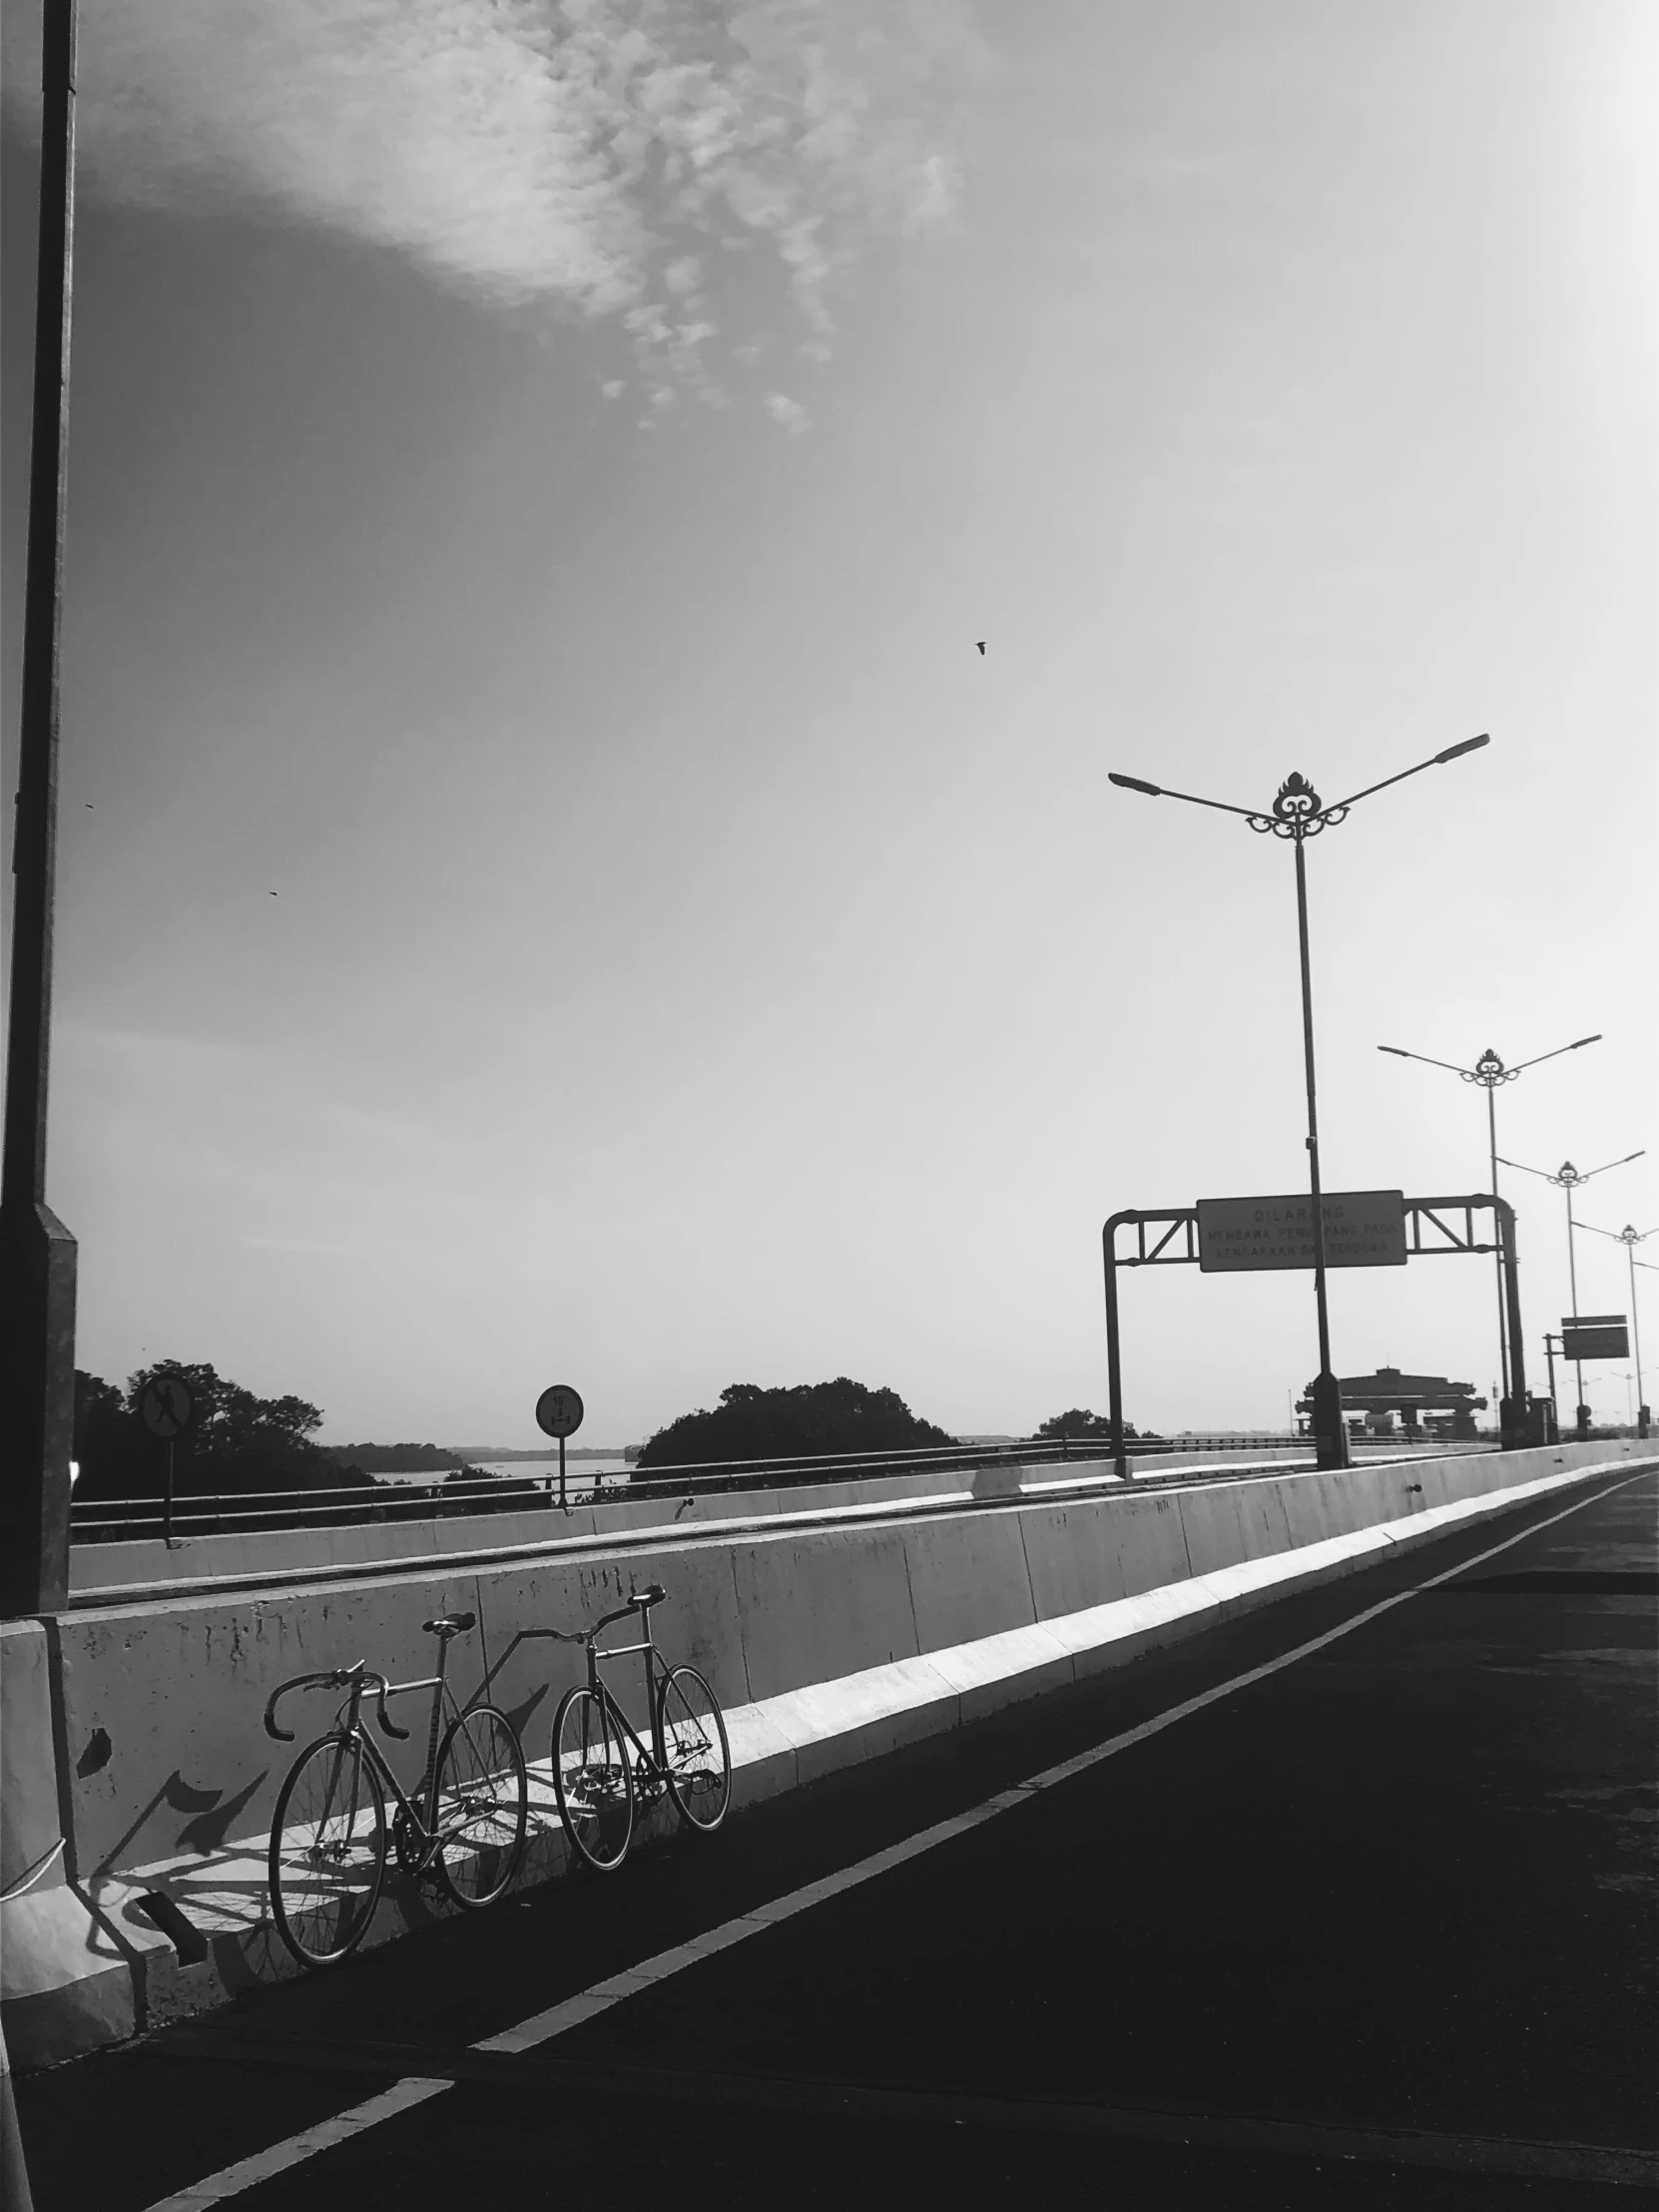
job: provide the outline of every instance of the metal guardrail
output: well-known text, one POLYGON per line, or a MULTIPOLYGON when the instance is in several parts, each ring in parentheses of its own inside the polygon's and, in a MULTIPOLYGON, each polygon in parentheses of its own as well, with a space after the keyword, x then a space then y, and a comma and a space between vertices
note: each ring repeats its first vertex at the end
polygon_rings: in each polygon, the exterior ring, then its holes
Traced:
MULTIPOLYGON (((175 1494, 171 1527, 179 1534, 264 1533, 338 1526, 375 1525, 492 1512, 558 1509, 556 1474, 527 1474, 407 1481, 252 1492, 175 1494)), ((970 1473, 1001 1464, 1060 1465, 1109 1457, 1108 1440, 1088 1437, 932 1447, 902 1451, 769 1457, 654 1468, 629 1467, 626 1478, 568 1490, 572 1504, 732 1492, 908 1473, 970 1473)), ((163 1527, 160 1497, 77 1501, 71 1505, 72 1535, 77 1543, 153 1538, 163 1527)), ((1313 1452, 1306 1436, 1233 1433, 1136 1439, 1129 1455, 1135 1462, 1208 1451, 1313 1452)), ((1494 1439, 1395 1438, 1379 1440, 1465 1452, 1496 1444, 1494 1439)))

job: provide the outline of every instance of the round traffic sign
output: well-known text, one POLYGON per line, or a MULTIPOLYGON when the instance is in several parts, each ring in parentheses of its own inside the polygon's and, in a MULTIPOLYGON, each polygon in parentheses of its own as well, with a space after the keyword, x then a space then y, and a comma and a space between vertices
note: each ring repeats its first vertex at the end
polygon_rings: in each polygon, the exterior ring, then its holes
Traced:
POLYGON ((190 1385, 179 1375, 154 1376, 146 1382, 141 1392, 138 1409, 143 1423, 152 1434, 165 1440, 174 1440, 190 1428, 195 1416, 195 1397, 190 1385))
POLYGON ((536 1403, 535 1415, 539 1428, 553 1437, 569 1437, 581 1424, 585 1412, 580 1393, 568 1385, 552 1385, 542 1392, 536 1403))

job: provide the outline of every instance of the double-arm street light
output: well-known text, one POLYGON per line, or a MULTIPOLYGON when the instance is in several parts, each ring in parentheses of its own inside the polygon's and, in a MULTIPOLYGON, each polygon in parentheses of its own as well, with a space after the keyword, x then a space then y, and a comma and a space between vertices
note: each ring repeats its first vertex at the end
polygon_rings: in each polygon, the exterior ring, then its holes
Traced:
MULTIPOLYGON (((1569 1160, 1554 1175, 1498 1156, 1500 1163, 1536 1176, 1563 1190, 1566 1197, 1570 1293, 1572 1318, 1576 1321, 1578 1313, 1574 1237, 1573 1192, 1597 1175, 1646 1155, 1645 1148, 1589 1171, 1579 1172, 1569 1160)), ((1580 1440, 1588 1436, 1590 1413, 1584 1398, 1581 1362, 1574 1360, 1578 1403, 1575 1409, 1576 1430, 1580 1440)))
POLYGON ((1254 831, 1293 842, 1295 855, 1308 1122, 1308 1146, 1320 1367, 1313 1390, 1313 1421, 1320 1467, 1342 1467, 1350 1462, 1338 1381, 1331 1362, 1326 1276, 1326 1245, 1318 1139, 1315 1058, 1305 859, 1306 840, 1343 822, 1358 802, 1432 766, 1442 765, 1488 744, 1489 736, 1482 733, 1327 808, 1305 777, 1293 773, 1281 787, 1270 809, 1264 813, 1163 788, 1130 776, 1109 773, 1111 784, 1152 797, 1169 797, 1243 817, 1254 831))
POLYGON ((1651 1421, 1650 1410, 1646 1402, 1643 1382, 1635 1270, 1638 1265, 1651 1266, 1636 1260, 1634 1247, 1659 1231, 1637 1232, 1628 1224, 1619 1233, 1607 1232, 1593 1225, 1580 1223, 1578 1226, 1621 1243, 1626 1248, 1630 1282, 1630 1314, 1636 1373, 1635 1378, 1638 1402, 1636 1420, 1638 1437, 1648 1437, 1651 1421))
MULTIPOLYGON (((1378 1047, 1379 1051, 1459 1073, 1461 1081, 1484 1088, 1487 1097, 1491 1189, 1494 1200, 1498 1195, 1494 1090, 1535 1065, 1600 1040, 1600 1032, 1508 1068, 1489 1046, 1469 1069, 1385 1044, 1378 1047)), ((1496 1255, 1496 1269, 1502 1398, 1507 1400, 1512 1396, 1505 1307, 1503 1253, 1496 1255)), ((1513 1419, 1524 1420, 1525 1407, 1512 1408, 1513 1419)), ((1503 1425, 1507 1430, 1510 1419, 1504 1418, 1503 1425)))

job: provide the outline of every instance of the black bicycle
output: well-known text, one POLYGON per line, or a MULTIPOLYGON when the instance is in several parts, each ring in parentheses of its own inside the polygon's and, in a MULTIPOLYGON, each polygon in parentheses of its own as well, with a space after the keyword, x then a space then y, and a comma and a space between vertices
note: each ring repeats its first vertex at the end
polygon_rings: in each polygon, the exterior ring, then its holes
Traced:
POLYGON ((347 1691, 330 1730, 298 1755, 278 1794, 270 1838, 269 1881, 275 1924, 292 1955, 307 1968, 335 1964, 354 1950, 373 1919, 387 1864, 386 1792, 397 1802, 389 1834, 401 1871, 414 1880, 434 1882, 457 1908, 480 1909, 503 1895, 515 1873, 525 1837, 528 1793, 524 1759, 516 1732, 505 1715, 481 1699, 488 1680, 462 1708, 444 1679, 449 1640, 474 1628, 477 1616, 464 1612, 422 1624, 438 1641, 437 1672, 430 1678, 394 1685, 360 1661, 350 1668, 292 1678, 273 1692, 265 1712, 265 1730, 277 1741, 293 1741, 294 1732, 276 1725, 276 1705, 286 1693, 304 1687, 347 1691), (405 1793, 366 1729, 361 1710, 365 1689, 374 1694, 378 1727, 387 1737, 406 1741, 411 1732, 390 1721, 386 1697, 423 1689, 433 1691, 425 1772, 411 1797, 405 1793), (439 1742, 439 1725, 447 1710, 450 1721, 439 1742))
POLYGON ((684 1826, 707 1835, 722 1825, 731 1798, 731 1762, 727 1730, 718 1701, 704 1676, 690 1665, 665 1666, 656 1650, 650 1626, 650 1608, 667 1600, 661 1584, 633 1593, 629 1601, 580 1632, 541 1631, 586 1647, 588 1681, 566 1693, 557 1711, 552 1730, 552 1773, 559 1811, 567 1836, 581 1859, 598 1872, 614 1872, 623 1862, 632 1840, 637 1800, 649 1806, 666 1792, 684 1826), (599 1672, 602 1661, 642 1655, 652 1738, 649 1747, 630 1722, 599 1672), (600 1651, 595 1640, 607 1626, 638 1611, 644 1641, 600 1651))

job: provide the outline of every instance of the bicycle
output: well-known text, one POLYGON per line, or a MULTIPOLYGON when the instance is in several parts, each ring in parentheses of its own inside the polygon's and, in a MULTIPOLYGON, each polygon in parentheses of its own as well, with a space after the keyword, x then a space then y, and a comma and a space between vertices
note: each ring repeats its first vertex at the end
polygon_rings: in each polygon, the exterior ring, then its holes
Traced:
POLYGON ((359 1660, 353 1667, 291 1678, 271 1694, 264 1725, 274 1740, 292 1742, 295 1731, 281 1729, 275 1716, 281 1697, 301 1687, 347 1690, 332 1727, 297 1756, 278 1794, 270 1838, 269 1879, 274 1918, 284 1944, 303 1967, 337 1964, 359 1944, 378 1903, 387 1864, 386 1791, 397 1801, 390 1836, 402 1872, 413 1880, 435 1883, 458 1909, 477 1910, 502 1896, 516 1871, 525 1838, 528 1792, 522 1748, 510 1720, 481 1697, 460 1708, 444 1677, 449 1641, 475 1627, 476 1614, 464 1613, 426 1621, 423 1629, 439 1639, 437 1672, 429 1679, 393 1684, 359 1660), (360 1712, 365 1691, 373 1688, 378 1726, 387 1737, 406 1741, 412 1731, 396 1726, 386 1711, 386 1697, 429 1688, 433 1694, 425 1771, 412 1796, 405 1793, 367 1729, 360 1712), (451 1715, 440 1745, 438 1731, 445 1710, 451 1715))
POLYGON ((588 1681, 569 1690, 559 1705, 552 1729, 552 1777, 561 1820, 573 1848, 595 1872, 613 1873, 626 1857, 633 1834, 636 1798, 651 1805, 666 1791, 682 1824, 699 1834, 712 1834, 723 1822, 731 1795, 731 1759, 726 1727, 719 1703, 703 1674, 689 1665, 664 1667, 651 1634, 650 1608, 667 1600, 663 1586, 653 1584, 581 1632, 533 1631, 586 1647, 588 1681), (599 1673, 601 1661, 642 1654, 652 1742, 647 1747, 599 1673), (600 1651, 596 1638, 606 1627, 636 1611, 641 1615, 642 1643, 600 1651))

